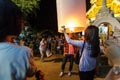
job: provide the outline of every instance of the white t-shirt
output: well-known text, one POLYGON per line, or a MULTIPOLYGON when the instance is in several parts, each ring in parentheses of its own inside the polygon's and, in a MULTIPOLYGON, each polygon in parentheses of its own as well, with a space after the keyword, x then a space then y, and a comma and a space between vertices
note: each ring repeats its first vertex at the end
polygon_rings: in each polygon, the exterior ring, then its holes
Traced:
POLYGON ((46 49, 46 46, 47 42, 45 41, 41 41, 40 44, 39 49, 43 51, 47 50, 46 49))

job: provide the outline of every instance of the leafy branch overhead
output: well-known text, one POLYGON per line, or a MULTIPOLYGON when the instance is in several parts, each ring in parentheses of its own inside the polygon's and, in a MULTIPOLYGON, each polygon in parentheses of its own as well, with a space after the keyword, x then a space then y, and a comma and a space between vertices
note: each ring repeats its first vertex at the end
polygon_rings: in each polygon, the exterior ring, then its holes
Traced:
POLYGON ((16 3, 14 4, 17 4, 21 9, 24 13, 26 15, 32 12, 34 9, 39 8, 39 4, 40 0, 11 0, 16 3))

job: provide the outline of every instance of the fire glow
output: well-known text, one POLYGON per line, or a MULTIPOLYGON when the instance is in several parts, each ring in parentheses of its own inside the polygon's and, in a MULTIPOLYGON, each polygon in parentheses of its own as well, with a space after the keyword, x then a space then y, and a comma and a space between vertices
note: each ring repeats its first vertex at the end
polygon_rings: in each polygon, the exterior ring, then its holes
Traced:
POLYGON ((75 32, 80 32, 84 30, 86 26, 86 0, 57 0, 56 3, 57 1, 56 5, 57 3, 57 11, 58 25, 58 32, 63 32, 61 30, 61 26, 64 25, 65 25, 66 31, 68 33, 72 32, 70 31, 75 32))

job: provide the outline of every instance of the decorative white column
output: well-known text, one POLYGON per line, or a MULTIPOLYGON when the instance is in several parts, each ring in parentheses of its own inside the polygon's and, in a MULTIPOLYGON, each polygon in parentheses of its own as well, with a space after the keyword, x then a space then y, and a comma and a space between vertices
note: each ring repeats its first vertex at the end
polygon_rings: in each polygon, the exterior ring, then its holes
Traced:
POLYGON ((102 7, 107 7, 106 4, 106 0, 102 0, 102 7))

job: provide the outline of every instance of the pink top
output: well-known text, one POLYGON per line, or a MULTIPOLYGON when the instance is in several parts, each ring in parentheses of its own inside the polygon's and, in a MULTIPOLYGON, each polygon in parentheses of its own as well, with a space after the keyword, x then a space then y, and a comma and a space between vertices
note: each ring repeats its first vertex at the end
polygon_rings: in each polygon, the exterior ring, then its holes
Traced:
POLYGON ((69 48, 69 54, 74 54, 74 46, 70 44, 68 44, 69 48))

